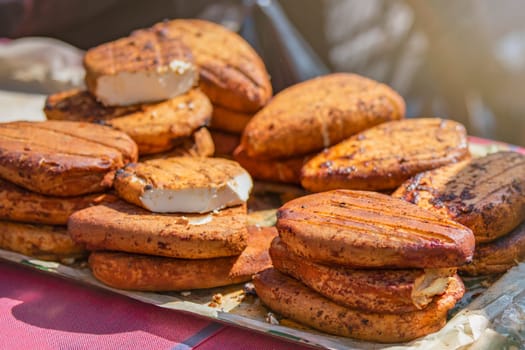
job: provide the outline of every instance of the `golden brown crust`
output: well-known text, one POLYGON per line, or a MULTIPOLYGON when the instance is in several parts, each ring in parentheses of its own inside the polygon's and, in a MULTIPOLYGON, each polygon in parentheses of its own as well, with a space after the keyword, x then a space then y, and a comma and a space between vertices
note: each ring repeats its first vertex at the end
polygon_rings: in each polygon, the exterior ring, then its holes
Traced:
POLYGON ((300 184, 300 178, 302 166, 311 158, 311 155, 307 156, 302 156, 283 159, 263 160, 249 157, 246 153, 241 145, 236 148, 233 154, 234 158, 241 166, 247 170, 254 179, 265 181, 300 184))
POLYGON ((177 291, 218 287, 248 281, 256 273, 271 266, 271 261, 267 251, 271 241, 277 234, 275 230, 249 228, 248 245, 240 256, 209 259, 179 259, 131 254, 115 252, 94 252, 90 255, 89 264, 95 277, 111 287, 122 289, 149 291, 177 291))
POLYGON ((87 253, 82 245, 74 242, 67 233, 66 226, 36 225, 17 223, 6 221, 0 221, 0 248, 9 250, 44 260, 58 260, 83 257, 87 253))
POLYGON ((112 201, 116 199, 114 195, 100 193, 68 198, 47 196, 32 192, 4 180, 0 179, 0 219, 27 223, 31 223, 55 225, 66 225, 69 216, 74 212, 81 209, 108 201, 112 201))
POLYGON ((459 269, 462 273, 473 276, 499 273, 503 273, 525 259, 525 221, 511 232, 490 243, 481 244, 477 245, 474 253, 474 257, 471 263, 460 267, 459 269))
POLYGON ((254 283, 257 294, 264 304, 283 316, 330 334, 383 343, 403 342, 411 340, 439 330, 445 325, 447 313, 463 295, 465 290, 461 279, 456 275, 443 295, 437 298, 426 308, 422 310, 400 314, 391 314, 364 312, 341 306, 333 302, 308 288, 301 283, 273 269, 268 269, 254 276, 254 283))
POLYGON ((211 118, 212 106, 205 94, 198 89, 192 89, 186 93, 167 100, 155 103, 141 104, 123 107, 106 107, 95 100, 89 92, 81 90, 71 90, 48 96, 44 110, 47 118, 51 120, 62 120, 92 122, 110 126, 127 134, 136 142, 141 155, 150 154, 167 151, 178 145, 185 138, 190 136, 196 129, 208 124, 211 118))
POLYGON ((382 124, 362 132, 326 150, 310 160, 302 169, 301 184, 307 189, 313 192, 318 192, 342 188, 362 190, 385 190, 397 188, 401 183, 417 173, 459 161, 469 157, 465 127, 454 121, 435 118, 420 118, 395 121, 382 124))
POLYGON ((268 105, 254 116, 244 130, 241 143, 250 157, 271 159, 292 157, 316 152, 339 142, 363 130, 384 122, 404 118, 405 106, 403 99, 389 87, 369 79, 352 74, 339 73, 316 78, 287 88, 274 97, 268 105))
POLYGON ((474 250, 474 236, 469 229, 443 216, 430 212, 415 205, 380 193, 348 190, 336 190, 327 192, 304 196, 288 202, 278 210, 276 226, 283 242, 296 254, 319 263, 338 264, 353 267, 384 268, 434 268, 459 266, 471 260, 474 250))
POLYGON ((250 280, 252 276, 229 277, 229 271, 236 257, 228 257, 208 259, 178 259, 156 256, 132 254, 119 252, 95 251, 90 254, 89 263, 94 277, 110 287, 127 290, 150 291, 181 291, 210 288, 244 282, 250 280))
POLYGON ((323 296, 341 305, 360 310, 381 313, 402 313, 416 311, 426 307, 432 300, 435 295, 442 294, 448 285, 448 278, 456 273, 456 269, 444 269, 436 274, 435 279, 440 278, 444 280, 443 286, 427 294, 424 303, 419 303, 412 299, 412 295, 417 293, 417 285, 416 280, 425 276, 425 269, 382 270, 376 269, 372 270, 350 269, 345 267, 322 265, 301 257, 291 252, 278 237, 272 243, 270 250, 273 266, 279 271, 296 279, 323 296))
POLYGON ((95 125, 87 123, 78 122, 56 121, 46 121, 44 122, 15 122, 11 124, 26 124, 26 126, 35 126, 39 128, 76 137, 101 144, 107 147, 114 148, 122 154, 123 162, 126 164, 137 160, 138 154, 136 143, 127 135, 117 130, 113 130, 101 125, 95 125))
POLYGON ((114 172, 129 162, 137 160, 137 146, 130 137, 121 132, 105 126, 78 122, 52 121, 44 122, 16 122, 0 124, 0 177, 32 191, 47 195, 58 196, 76 196, 91 193, 104 191, 112 186, 114 172))
POLYGON ((210 126, 211 128, 235 134, 241 134, 248 123, 251 119, 254 113, 247 113, 239 112, 222 107, 218 105, 213 105, 213 111, 210 126))
POLYGON ((240 174, 246 174, 246 172, 237 162, 222 158, 169 157, 171 158, 157 159, 135 163, 130 163, 125 167, 117 171, 114 182, 114 187, 118 196, 128 202, 144 208, 148 209, 141 199, 145 192, 152 189, 158 189, 179 190, 201 188, 210 188, 215 189, 220 188, 240 174))
POLYGON ((132 73, 141 71, 156 72, 168 70, 172 61, 178 61, 193 64, 193 57, 190 49, 180 40, 173 38, 169 40, 155 31, 149 30, 135 31, 128 37, 121 38, 117 40, 105 43, 88 50, 84 56, 83 64, 86 71, 85 82, 88 90, 95 96, 97 96, 97 81, 99 77, 115 75, 119 73, 126 72, 132 73))
POLYGON ((211 135, 215 146, 216 147, 215 152, 216 156, 221 156, 231 158, 234 151, 238 146, 240 142, 240 137, 239 135, 223 132, 216 130, 210 130, 211 135))
POLYGON ((202 221, 203 215, 192 214, 159 214, 150 212, 122 201, 95 206, 78 211, 71 215, 68 222, 68 232, 75 241, 86 244, 90 250, 114 250, 126 252, 189 259, 201 259, 239 255, 246 246, 247 231, 246 226, 246 205, 224 209, 217 212, 204 215, 211 215, 212 220, 204 224, 192 224, 192 221, 202 221))
POLYGON ((447 215, 452 219, 468 227, 473 231, 477 243, 484 243, 492 241, 508 233, 522 222, 525 218, 525 156, 516 152, 510 152, 505 151, 491 154, 484 157, 449 165, 419 174, 407 181, 394 192, 393 196, 406 200, 424 208, 447 215))
POLYGON ((178 19, 156 24, 153 28, 159 35, 172 39, 181 39, 191 50, 200 73, 199 85, 214 104, 223 106, 229 109, 248 113, 256 111, 266 104, 272 94, 272 89, 264 63, 258 55, 244 39, 235 33, 221 26, 208 21, 193 19, 178 19))
POLYGON ((211 135, 207 128, 200 128, 189 137, 185 138, 174 148, 166 152, 152 154, 140 157, 139 161, 145 161, 155 159, 163 159, 173 157, 210 157, 214 155, 215 151, 215 146, 211 135))
POLYGON ((270 257, 269 250, 271 243, 278 235, 278 233, 275 227, 268 227, 248 226, 248 233, 247 246, 236 260, 229 272, 230 277, 245 276, 249 276, 250 280, 254 274, 267 268, 272 267, 272 262, 270 257))
POLYGON ((143 105, 119 106, 105 106, 98 102, 87 90, 76 89, 72 89, 49 95, 46 99, 45 105, 43 110, 48 120, 62 120, 73 121, 92 122, 102 124, 107 124, 106 121, 136 112, 143 105))

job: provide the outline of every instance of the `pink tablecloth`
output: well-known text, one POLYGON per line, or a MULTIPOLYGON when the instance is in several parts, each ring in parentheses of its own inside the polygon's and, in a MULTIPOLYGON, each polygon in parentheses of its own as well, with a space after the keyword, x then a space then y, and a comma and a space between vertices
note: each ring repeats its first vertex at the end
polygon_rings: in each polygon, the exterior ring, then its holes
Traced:
POLYGON ((209 321, 209 320, 180 312, 161 308, 147 304, 113 293, 60 278, 25 267, 0 260, 0 349, 172 349, 248 349, 252 350, 267 349, 307 349, 307 347, 250 331, 209 321))

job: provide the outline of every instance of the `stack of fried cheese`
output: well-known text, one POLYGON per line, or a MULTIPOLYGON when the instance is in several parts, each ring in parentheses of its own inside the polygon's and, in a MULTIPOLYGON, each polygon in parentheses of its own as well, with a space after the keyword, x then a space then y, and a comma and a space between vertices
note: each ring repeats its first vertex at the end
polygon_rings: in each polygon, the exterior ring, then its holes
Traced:
POLYGON ((207 21, 191 19, 179 19, 159 23, 149 28, 136 30, 127 37, 87 50, 84 61, 88 91, 72 90, 49 96, 44 110, 48 119, 65 120, 80 120, 106 124, 129 134, 137 143, 142 156, 172 151, 166 156, 211 156, 215 150, 212 136, 204 126, 211 125, 215 132, 218 154, 231 153, 239 141, 239 135, 253 114, 268 102, 272 94, 269 76, 261 59, 245 40, 235 33, 219 25, 207 21))
POLYGON ((112 187, 114 175, 117 170, 129 163, 138 160, 137 147, 133 140, 123 133, 105 126, 79 122, 48 121, 44 122, 14 122, 0 124, 0 248, 9 250, 42 259, 68 262, 86 253, 82 245, 74 243, 67 234, 66 227, 68 217, 77 210, 100 203, 113 200, 114 197, 103 193, 112 187))
POLYGON ((474 238, 471 230, 449 219, 390 196, 374 192, 335 190, 305 196, 288 202, 278 210, 277 228, 280 236, 272 242, 270 253, 274 267, 261 272, 253 278, 257 294, 268 307, 283 316, 330 334, 378 342, 405 342, 436 331, 446 325, 447 313, 464 294, 464 286, 455 268, 471 261, 474 249, 474 238))
POLYGON ((311 159, 301 169, 301 183, 304 188, 312 192, 320 192, 335 189, 386 191, 394 190, 406 180, 420 172, 436 168, 463 160, 470 157, 465 126, 455 121, 437 118, 416 118, 387 122, 376 126, 359 133, 327 149, 311 159))
POLYGON ((69 233, 75 241, 93 251, 89 258, 89 264, 95 277, 104 283, 116 288, 135 290, 162 291, 189 290, 222 286, 250 280, 253 274, 271 265, 268 248, 276 233, 265 229, 247 229, 247 213, 246 202, 252 187, 250 175, 234 161, 216 158, 172 157, 130 164, 118 171, 115 180, 115 191, 122 200, 91 207, 75 212, 70 218, 68 224, 69 233))
POLYGON ((459 268, 460 272, 471 275, 480 275, 503 272, 525 259, 525 155, 516 152, 500 151, 486 156, 449 165, 434 170, 421 173, 404 183, 393 195, 415 204, 421 207, 446 216, 468 227, 473 231, 476 241, 476 248, 472 262, 459 268))
POLYGON ((376 125, 389 121, 403 119, 405 112, 405 104, 403 98, 386 85, 354 74, 337 73, 324 76, 306 81, 290 87, 280 92, 260 111, 250 121, 242 133, 241 145, 235 150, 234 157, 255 179, 269 181, 299 184, 301 167, 310 158, 319 152, 357 133, 376 125))
POLYGON ((224 27, 208 21, 193 19, 178 19, 159 23, 153 26, 153 30, 165 38, 181 39, 191 50, 200 74, 199 86, 212 102, 213 110, 210 127, 216 146, 216 153, 220 155, 230 155, 239 142, 240 135, 254 114, 267 104, 272 95, 272 88, 267 70, 261 58, 249 44, 240 36, 224 27))
POLYGON ((44 109, 46 116, 49 120, 63 120, 91 122, 106 125, 126 133, 136 142, 141 156, 170 152, 169 155, 210 156, 215 152, 212 138, 205 126, 209 123, 213 107, 206 95, 196 87, 199 74, 190 49, 179 40, 174 39, 166 40, 156 32, 151 30, 133 32, 130 36, 89 49, 83 58, 86 71, 85 79, 88 90, 72 90, 50 95, 47 99, 44 109))

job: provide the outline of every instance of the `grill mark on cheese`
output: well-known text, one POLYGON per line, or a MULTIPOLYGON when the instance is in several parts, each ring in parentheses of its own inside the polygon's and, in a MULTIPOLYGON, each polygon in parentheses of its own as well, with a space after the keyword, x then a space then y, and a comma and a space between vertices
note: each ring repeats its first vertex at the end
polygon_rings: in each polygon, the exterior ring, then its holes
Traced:
POLYGON ((41 194, 62 197, 76 196, 91 193, 104 191, 113 185, 113 170, 137 159, 137 147, 131 138, 125 134, 107 127, 87 123, 56 121, 45 121, 43 122, 16 122, 0 124, 1 153, 2 176, 6 179, 30 190, 41 194), (107 139, 107 143, 115 142, 115 146, 99 142, 103 138, 107 139), (92 139, 88 138, 91 133, 92 139))
MULTIPOLYGON (((524 161, 505 169, 494 175, 490 177, 481 179, 478 181, 483 181, 482 186, 488 187, 488 182, 491 182, 491 180, 495 179, 506 173, 510 172, 514 169, 518 167, 525 166, 525 161, 524 161)), ((499 191, 503 188, 511 186, 511 184, 506 184, 506 186, 502 186, 495 189, 477 201, 481 202, 492 194, 499 191)), ((474 183, 475 185, 478 183, 474 183)))
POLYGON ((471 228, 475 235, 477 243, 486 243, 505 235, 525 218, 525 201, 523 195, 525 187, 525 157, 519 153, 507 151, 502 151, 478 158, 447 166, 422 173, 406 182, 391 195, 413 202, 419 206, 434 212, 439 212, 471 228))
MULTIPOLYGON (((88 154, 82 153, 78 153, 67 150, 66 151, 62 150, 58 147, 53 147, 53 145, 46 144, 40 143, 30 139, 18 138, 14 138, 7 136, 2 136, 3 139, 7 141, 12 141, 13 144, 23 143, 24 144, 31 142, 30 147, 32 151, 36 149, 41 150, 50 150, 54 154, 78 155, 83 156, 95 156, 106 155, 108 154, 107 149, 108 149, 117 154, 122 154, 118 150, 96 143, 83 140, 86 143, 82 146, 90 147, 90 151, 94 149, 92 148, 98 146, 105 152, 100 152, 100 154, 94 153, 92 152, 88 154)), ((75 138, 71 138, 71 141, 77 141, 75 138)), ((77 148, 80 145, 76 144, 77 148)))
MULTIPOLYGON (((219 163, 215 165, 214 170, 216 171, 215 176, 211 177, 209 173, 209 169, 205 168, 199 168, 194 171, 193 170, 189 176, 180 177, 180 179, 186 181, 190 178, 192 178, 198 182, 204 177, 207 183, 214 184, 219 183, 224 180, 237 174, 238 173, 230 172, 225 167, 221 167, 219 163), (222 175, 216 173, 218 172, 222 173, 222 175)), ((153 161, 149 161, 143 164, 154 168, 164 173, 169 175, 170 177, 174 176, 179 177, 179 176, 175 173, 179 171, 188 172, 188 169, 181 163, 176 160, 173 160, 168 163, 162 163, 162 165, 158 165, 153 161)), ((150 181, 154 181, 151 178, 150 181)))
POLYGON ((83 64, 86 69, 85 81, 88 89, 102 103, 106 105, 130 105, 165 100, 188 91, 196 82, 197 74, 189 48, 176 38, 159 42, 151 29, 135 31, 126 37, 89 49, 84 56, 83 64), (158 52, 153 51, 156 43, 160 46, 158 52), (158 58, 159 54, 164 57, 158 58))
MULTIPOLYGON (((147 167, 145 168, 150 167, 156 169, 157 172, 160 172, 169 176, 176 176, 178 179, 178 175, 177 175, 173 172, 173 168, 169 169, 163 166, 160 166, 154 163, 152 163, 148 161, 148 162, 143 164, 147 167)), ((133 170, 133 176, 144 179, 146 181, 153 184, 155 186, 157 186, 162 185, 156 181, 153 176, 148 176, 142 177, 138 175, 137 174, 135 170, 133 170)), ((142 175, 146 175, 148 174, 144 174, 142 175)))
MULTIPOLYGON (((510 183, 509 185, 499 187, 487 193, 487 194, 480 198, 475 200, 475 202, 481 203, 486 199, 495 193, 500 192, 505 189, 511 187, 510 183)), ((474 202, 474 198, 471 200, 464 200, 464 203, 467 203, 474 202)))
POLYGON ((375 267, 386 266, 393 268, 422 267, 444 267, 457 266, 471 260, 474 247, 474 237, 471 230, 443 216, 438 215, 386 195, 374 192, 342 190, 336 190, 327 192, 309 195, 292 200, 281 207, 277 213, 277 227, 281 234, 281 239, 297 254, 311 258, 320 263, 339 264, 347 266, 375 267))
MULTIPOLYGON (((251 72, 243 69, 239 66, 231 63, 237 63, 235 62, 229 62, 226 58, 216 55, 212 50, 208 50, 201 45, 192 45, 189 43, 186 44, 196 53, 195 56, 196 62, 201 70, 214 72, 216 71, 215 67, 208 69, 207 68, 208 65, 203 64, 202 56, 207 56, 207 58, 212 58, 216 61, 218 61, 224 66, 230 69, 234 70, 249 81, 255 86, 259 88, 264 84, 258 82, 256 78, 252 76, 251 72)), ((177 30, 190 35, 192 37, 191 41, 196 36, 195 31, 190 22, 192 21, 187 21, 187 24, 180 21, 176 27, 177 30)), ((217 74, 211 74, 214 76, 217 74)))
MULTIPOLYGON (((255 80, 250 74, 245 71, 239 66, 229 63, 225 60, 211 52, 206 52, 207 58, 212 58, 216 60, 220 60, 222 64, 226 66, 228 70, 229 69, 233 70, 252 84, 255 88, 261 88, 262 84, 255 80)), ((208 64, 204 65, 200 64, 197 60, 200 69, 204 76, 206 76, 205 72, 210 72, 212 76, 216 75, 215 73, 218 69, 218 67, 215 67, 208 64)), ((204 51, 199 51, 200 53, 204 53, 204 51)), ((221 86, 224 84, 216 84, 221 86)))
MULTIPOLYGON (((411 215, 410 211, 416 211, 420 212, 422 211, 415 208, 405 208, 408 209, 401 214, 399 214, 393 211, 389 211, 389 217, 398 219, 405 222, 407 219, 411 219, 416 223, 422 223, 448 227, 454 226, 457 227, 462 228, 463 226, 451 221, 444 225, 441 217, 441 221, 433 215, 425 212, 425 216, 421 216, 411 215)), ((347 205, 346 203, 331 199, 330 203, 334 208, 335 210, 339 210, 341 206, 341 203, 344 203, 346 208, 351 208, 353 213, 357 209, 362 211, 367 216, 374 215, 376 221, 384 217, 385 211, 381 211, 372 207, 369 201, 364 201, 360 198, 356 197, 351 199, 356 201, 347 205), (359 205, 359 203, 364 203, 363 205, 359 205)), ((388 209, 393 209, 387 205, 391 204, 384 200, 381 202, 382 198, 377 200, 388 209)), ((400 206, 404 207, 404 203, 399 203, 400 206)))
MULTIPOLYGON (((15 139, 14 142, 19 143, 17 142, 23 143, 32 142, 31 148, 31 152, 47 150, 51 154, 54 156, 58 156, 62 155, 67 156, 73 156, 87 158, 94 158, 99 157, 110 158, 111 154, 108 154, 108 151, 101 151, 98 153, 94 153, 92 147, 89 154, 82 153, 78 153, 67 150, 67 152, 65 152, 59 148, 50 147, 47 145, 34 142, 33 140, 15 139)), ((122 160, 121 153, 114 149, 111 149, 117 157, 113 157, 112 159, 118 158, 118 160, 122 160)), ((9 139, 9 137, 1 136, 5 139, 9 139)), ((89 144, 85 146, 89 146, 89 144)), ((101 144, 95 144, 100 145, 101 144)))
MULTIPOLYGON (((114 149, 110 149, 115 154, 111 154, 112 152, 101 150, 97 153, 93 152, 93 148, 90 149, 90 153, 83 153, 73 152, 69 150, 65 151, 58 148, 50 147, 44 144, 35 143, 34 141, 28 141, 32 143, 31 152, 37 152, 46 151, 50 153, 49 155, 56 156, 62 156, 60 155, 68 156, 72 156, 86 158, 105 158, 122 161, 122 157, 120 152, 119 152, 114 149)), ((29 142, 27 141, 21 142, 22 143, 29 142)), ((89 143, 85 146, 89 147, 89 143)), ((19 141, 25 141, 23 140, 16 140, 19 141)), ((4 139, 8 139, 5 136, 4 139)), ((79 146, 77 143, 77 147, 79 146)))
POLYGON ((95 143, 106 147, 112 149, 116 150, 116 151, 125 155, 127 154, 127 150, 123 149, 119 149, 116 145, 112 145, 105 142, 101 140, 96 140, 73 133, 70 133, 66 131, 62 130, 58 130, 51 128, 46 127, 45 125, 42 125, 38 128, 59 134, 73 137, 74 138, 86 141, 87 142, 95 143))
MULTIPOLYGON (((382 163, 390 161, 392 163, 400 163, 401 159, 400 155, 395 154, 384 156, 384 150, 399 146, 399 143, 387 143, 385 139, 385 145, 374 143, 376 144, 355 144, 355 139, 341 142, 341 149, 337 150, 340 152, 333 152, 329 151, 326 153, 326 157, 332 157, 333 153, 334 160, 342 163, 347 162, 353 165, 357 165, 365 163, 382 163), (342 150, 345 144, 356 150, 351 151, 347 150, 342 150), (367 150, 360 153, 359 148, 364 148, 367 150)), ((402 162, 406 166, 417 165, 419 162, 428 160, 432 161, 439 157, 454 157, 455 155, 450 155, 446 148, 439 149, 430 146, 420 145, 417 149, 411 150, 407 150, 402 156, 411 158, 402 162)))
MULTIPOLYGON (((173 161, 169 163, 163 163, 163 165, 159 165, 152 162, 148 162, 144 165, 150 166, 166 174, 170 177, 174 177, 181 178, 175 174, 178 170, 183 171, 187 171, 183 164, 173 161)), ((209 183, 214 184, 221 181, 219 179, 213 178, 208 174, 206 169, 201 168, 201 169, 192 175, 196 176, 200 176, 205 178, 209 183)), ((149 178, 150 182, 154 182, 154 178, 149 178)), ((192 180, 199 180, 194 177, 192 180)), ((184 178, 184 182, 189 180, 184 178)), ((158 186, 160 184, 154 183, 158 186)), ((168 182, 173 182, 172 180, 168 182)))
POLYGON ((89 68, 104 75, 114 75, 119 72, 134 72, 144 69, 151 72, 169 65, 172 60, 188 61, 189 52, 187 47, 181 43, 179 39, 174 37, 167 41, 160 37, 158 32, 149 28, 144 30, 139 30, 132 32, 130 36, 118 39, 88 50, 84 63, 88 62, 89 68), (147 46, 150 50, 145 50, 140 46, 147 46))
POLYGON ((164 62, 164 57, 166 57, 167 53, 163 52, 161 52, 165 46, 159 45, 160 34, 156 31, 153 31, 155 40, 154 39, 151 43, 154 51, 155 59, 154 57, 154 62, 158 62, 159 67, 160 66, 165 65, 169 62, 164 62))
MULTIPOLYGON (((465 186, 470 187, 471 187, 475 186, 479 184, 482 186, 487 186, 487 182, 488 183, 506 173, 517 167, 523 166, 525 165, 525 161, 523 161, 502 170, 488 177, 485 177, 481 176, 476 179, 477 178, 472 178, 471 184, 467 181, 461 182, 459 183, 465 186)), ((458 178, 455 178, 445 184, 446 185, 453 184, 451 183, 457 182, 458 178)))
MULTIPOLYGON (((42 124, 40 123, 23 123, 24 129, 20 130, 20 128, 13 125, 5 124, 2 128, 13 130, 25 136, 24 130, 30 132, 29 129, 34 129, 39 130, 36 132, 46 132, 52 135, 56 135, 56 139, 62 140, 66 137, 71 139, 71 141, 76 141, 80 140, 86 143, 88 147, 93 147, 95 145, 113 150, 121 154, 127 154, 126 150, 120 149, 113 145, 102 142, 99 140, 90 139, 71 132, 67 132, 63 130, 57 130, 53 128, 46 127, 43 125, 33 125, 36 124, 42 124)), ((4 132, 0 128, 0 136, 4 138, 11 138, 37 145, 50 149, 55 149, 46 144, 38 144, 32 136, 35 134, 27 135, 29 137, 19 137, 11 135, 5 135, 4 132)), ((60 145, 64 145, 62 141, 60 145)))
MULTIPOLYGON (((343 222, 347 217, 348 221, 362 223, 366 222, 374 226, 375 223, 384 225, 388 227, 404 229, 408 231, 413 230, 420 230, 414 226, 430 224, 437 226, 436 228, 450 228, 450 225, 443 225, 443 224, 433 220, 427 220, 427 217, 416 218, 414 217, 398 215, 389 212, 388 219, 395 222, 391 223, 381 220, 385 218, 384 212, 383 215, 365 209, 361 211, 364 215, 350 215, 346 213, 342 215, 334 211, 330 212, 326 212, 312 211, 316 214, 326 215, 328 217, 331 215, 343 222), (406 225, 405 227, 401 225, 407 223, 405 224, 413 223, 413 226, 406 225), (365 218, 369 216, 369 219, 365 218), (367 215, 372 214, 374 215, 367 215)), ((352 213, 356 212, 355 208, 352 208, 352 213)), ((459 227, 459 225, 454 224, 454 226, 459 227)), ((426 230, 421 231, 426 233, 426 230)))
POLYGON ((314 192, 319 192, 339 188, 377 190, 383 190, 396 188, 405 180, 419 172, 439 167, 469 157, 466 141, 466 132, 460 124, 435 118, 423 118, 387 122, 371 128, 349 138, 339 143, 314 157, 303 166, 301 180, 303 187, 314 192))
POLYGON ((358 232, 364 235, 352 240, 352 245, 355 247, 368 243, 375 242, 379 239, 387 239, 391 241, 395 240, 400 243, 410 243, 411 246, 417 243, 409 240, 409 234, 404 237, 399 235, 394 236, 390 233, 378 231, 377 228, 372 225, 364 223, 355 223, 355 225, 350 228, 347 222, 343 223, 315 221, 316 220, 308 220, 308 225, 313 225, 321 227, 329 227, 329 226, 342 228, 346 231, 352 231, 352 233, 358 232), (374 236, 370 237, 372 232, 374 236), (371 233, 371 229, 375 229, 372 231, 371 233), (357 227, 362 226, 364 227, 357 227))
MULTIPOLYGON (((351 215, 347 213, 343 215, 333 212, 328 212, 312 211, 315 215, 336 220, 339 222, 339 226, 346 227, 346 230, 358 230, 362 232, 373 232, 375 236, 379 235, 390 240, 395 239, 409 243, 413 239, 412 235, 418 235, 422 242, 431 240, 434 238, 447 243, 453 243, 456 241, 445 233, 433 232, 413 226, 401 225, 407 222, 401 217, 389 216, 389 219, 396 219, 396 221, 391 223, 379 220, 380 214, 370 219, 365 218, 367 212, 364 210, 365 216, 351 215), (388 232, 380 231, 386 229, 390 230, 388 232), (363 226, 359 229, 357 226, 363 226)), ((316 216, 308 217, 308 224, 315 223, 316 216)), ((368 235, 368 237, 359 237, 364 238, 368 241, 374 241, 375 237, 368 235)), ((327 223, 335 224, 329 220, 327 222, 317 221, 320 226, 327 223)), ((423 222, 414 220, 414 224, 426 224, 423 222)))
MULTIPOLYGON (((510 172, 514 169, 525 165, 525 160, 488 176, 484 176, 472 177, 473 176, 459 178, 455 177, 448 181, 443 183, 439 177, 438 181, 431 182, 431 188, 420 188, 425 185, 421 183, 424 179, 426 181, 430 180, 422 175, 428 174, 431 175, 432 181, 435 177, 435 171, 425 173, 420 176, 413 178, 407 186, 413 187, 415 190, 419 189, 439 195, 449 186, 456 185, 460 189, 478 188, 481 191, 475 191, 483 193, 483 188, 490 188, 492 183, 503 175, 510 172)), ((474 169, 470 165, 478 160, 474 160, 457 170, 457 173, 447 174, 449 176, 457 176, 458 173, 466 169, 471 173, 474 169)), ((506 186, 501 186, 491 191, 480 199, 478 198, 472 201, 481 202, 492 194, 499 191, 506 186)), ((472 199, 461 199, 464 202, 470 202, 472 199)), ((491 174, 488 172, 496 168, 493 168, 486 171, 487 174, 491 174)), ((438 169, 436 170, 440 173, 445 170, 438 169)), ((408 196, 410 191, 408 191, 403 195, 408 196)), ((511 184, 507 184, 508 187, 511 184)), ((456 200, 455 198, 452 202, 456 200)))
MULTIPOLYGON (((344 163, 348 163, 359 168, 360 165, 365 165, 365 167, 369 167, 372 165, 378 164, 384 167, 387 165, 398 165, 401 161, 399 157, 394 155, 386 157, 375 157, 373 151, 368 151, 364 152, 362 161, 359 156, 351 158, 349 162, 349 155, 342 155, 335 158, 336 164, 340 162, 343 167, 344 163)), ((423 150, 419 149, 420 151, 408 152, 404 155, 412 158, 407 161, 402 161, 403 166, 420 166, 422 162, 435 160, 437 156, 447 157, 447 152, 438 153, 435 149, 423 150)), ((322 161, 318 166, 322 164, 322 161)))

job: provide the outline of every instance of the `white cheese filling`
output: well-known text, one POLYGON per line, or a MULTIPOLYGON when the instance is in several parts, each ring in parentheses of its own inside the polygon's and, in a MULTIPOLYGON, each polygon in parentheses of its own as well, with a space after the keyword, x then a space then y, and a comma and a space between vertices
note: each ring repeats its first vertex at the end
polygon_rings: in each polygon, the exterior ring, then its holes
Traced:
POLYGON ((432 300, 434 296, 444 293, 449 285, 450 280, 455 272, 455 268, 441 268, 439 269, 425 269, 425 273, 420 276, 415 280, 411 295, 413 304, 419 309, 422 309, 428 305, 432 300))
POLYGON ((97 89, 96 93, 97 97, 103 104, 111 106, 118 105, 127 105, 152 102, 169 99, 185 93, 195 85, 197 76, 194 66, 189 63, 181 61, 172 61, 169 66, 153 71, 122 72, 114 75, 108 75, 99 77, 97 81, 97 89))
POLYGON ((211 213, 209 214, 196 216, 188 218, 183 216, 183 218, 187 220, 189 225, 195 225, 193 226, 203 225, 209 223, 213 220, 212 214, 211 213))
POLYGON ((253 185, 251 177, 248 173, 243 172, 221 185, 196 188, 168 189, 161 189, 155 188, 145 191, 140 198, 143 205, 149 210, 154 212, 163 213, 181 212, 188 213, 204 213, 232 206, 239 205, 247 201, 253 185))

